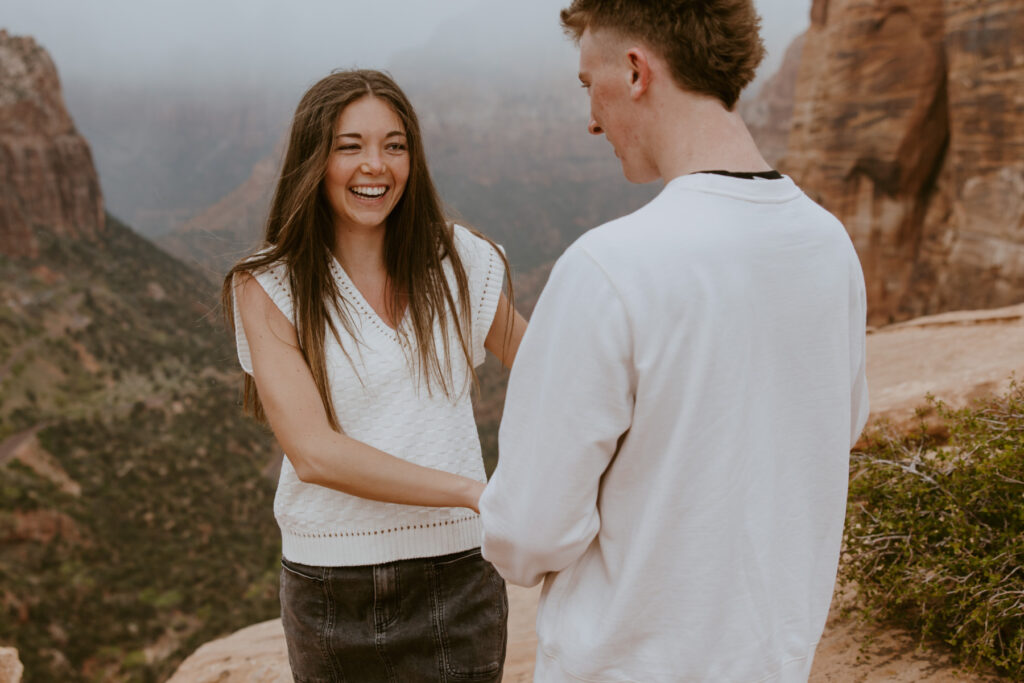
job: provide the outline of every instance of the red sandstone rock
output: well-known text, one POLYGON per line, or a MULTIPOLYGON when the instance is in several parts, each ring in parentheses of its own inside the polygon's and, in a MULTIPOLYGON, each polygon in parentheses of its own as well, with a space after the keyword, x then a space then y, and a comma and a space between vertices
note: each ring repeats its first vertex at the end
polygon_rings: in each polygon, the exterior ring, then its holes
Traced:
POLYGON ((0 253, 13 257, 35 257, 38 247, 32 228, 39 226, 61 236, 94 238, 102 232, 105 218, 102 197, 89 146, 76 130, 64 104, 56 68, 46 51, 30 37, 10 37, 6 31, 0 31, 0 253))
POLYGON ((921 0, 912 4, 893 0, 815 0, 802 58, 786 159, 781 164, 808 192, 844 222, 861 257, 868 286, 870 320, 882 323, 945 310, 1002 306, 1024 301, 1024 45, 1024 7, 1016 0, 921 0))

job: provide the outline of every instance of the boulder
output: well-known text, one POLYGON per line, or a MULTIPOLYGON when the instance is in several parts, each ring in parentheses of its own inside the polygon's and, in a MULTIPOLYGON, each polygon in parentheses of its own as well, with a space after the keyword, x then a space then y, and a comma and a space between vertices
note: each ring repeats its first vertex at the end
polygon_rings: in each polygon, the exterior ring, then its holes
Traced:
POLYGON ((0 647, 0 683, 21 683, 24 668, 20 660, 16 649, 9 647, 0 647))
POLYGON ((293 679, 289 668, 283 630, 279 618, 247 627, 226 637, 204 644, 183 663, 167 683, 291 683, 293 679))

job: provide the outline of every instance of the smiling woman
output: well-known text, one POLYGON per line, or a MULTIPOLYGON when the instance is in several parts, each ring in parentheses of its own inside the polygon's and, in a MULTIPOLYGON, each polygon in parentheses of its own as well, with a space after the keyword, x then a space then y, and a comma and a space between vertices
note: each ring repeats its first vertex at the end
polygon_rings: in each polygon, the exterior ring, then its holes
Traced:
POLYGON ((312 87, 299 104, 268 221, 264 248, 237 264, 224 279, 223 300, 235 330, 239 359, 246 374, 246 404, 269 422, 285 453, 274 509, 282 534, 281 604, 290 662, 296 680, 446 680, 450 676, 499 681, 504 657, 507 604, 503 581, 480 555, 479 497, 485 478, 469 393, 487 349, 510 367, 526 324, 501 290, 508 265, 500 249, 479 234, 445 220, 426 166, 417 118, 404 94, 388 76, 374 70, 333 73, 312 87))

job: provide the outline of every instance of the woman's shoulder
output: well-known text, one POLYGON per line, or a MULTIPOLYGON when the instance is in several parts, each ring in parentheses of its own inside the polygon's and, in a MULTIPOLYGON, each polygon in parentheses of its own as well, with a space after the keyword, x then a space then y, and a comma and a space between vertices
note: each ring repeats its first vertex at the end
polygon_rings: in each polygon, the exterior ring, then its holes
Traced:
POLYGON ((499 258, 496 252, 502 248, 479 232, 471 228, 452 222, 453 240, 462 260, 466 262, 467 267, 474 265, 486 265, 494 258, 499 258))
POLYGON ((245 272, 252 276, 267 272, 280 272, 287 273, 287 262, 282 258, 271 258, 273 251, 273 247, 268 245, 263 247, 243 258, 240 262, 240 272, 245 272))
POLYGON ((271 246, 265 246, 242 260, 240 270, 236 271, 235 282, 237 287, 240 283, 241 278, 250 278, 259 284, 279 307, 290 309, 291 288, 288 264, 283 258, 271 259, 272 250, 271 246))

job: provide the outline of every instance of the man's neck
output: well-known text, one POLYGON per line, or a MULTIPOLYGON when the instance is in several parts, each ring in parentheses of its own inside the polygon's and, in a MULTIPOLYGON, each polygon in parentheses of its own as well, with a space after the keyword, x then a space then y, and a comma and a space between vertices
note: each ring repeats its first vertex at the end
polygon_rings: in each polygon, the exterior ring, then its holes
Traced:
POLYGON ((741 172, 755 172, 771 170, 770 164, 763 158, 745 124, 736 111, 729 112, 715 99, 680 92, 671 94, 658 110, 650 138, 653 162, 664 182, 689 173, 711 169, 741 172))

